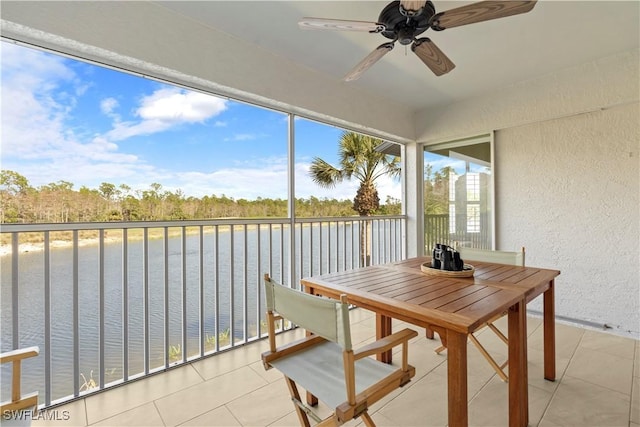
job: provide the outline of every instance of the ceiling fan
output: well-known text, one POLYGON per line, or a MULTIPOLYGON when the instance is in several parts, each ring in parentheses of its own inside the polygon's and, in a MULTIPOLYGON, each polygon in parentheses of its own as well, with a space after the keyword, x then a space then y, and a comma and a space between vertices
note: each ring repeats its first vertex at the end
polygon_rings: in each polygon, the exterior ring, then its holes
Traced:
POLYGON ((405 46, 411 44, 411 49, 435 75, 439 76, 447 73, 455 68, 455 64, 427 37, 415 38, 428 29, 440 31, 450 28, 525 13, 531 11, 537 0, 527 1, 508 0, 504 1, 482 1, 437 13, 431 0, 396 0, 388 4, 381 12, 377 22, 356 21, 335 19, 313 18, 306 17, 299 21, 299 26, 304 29, 359 31, 373 33, 380 33, 391 41, 380 45, 352 69, 342 80, 352 81, 357 79, 368 69, 392 49, 396 41, 405 46))

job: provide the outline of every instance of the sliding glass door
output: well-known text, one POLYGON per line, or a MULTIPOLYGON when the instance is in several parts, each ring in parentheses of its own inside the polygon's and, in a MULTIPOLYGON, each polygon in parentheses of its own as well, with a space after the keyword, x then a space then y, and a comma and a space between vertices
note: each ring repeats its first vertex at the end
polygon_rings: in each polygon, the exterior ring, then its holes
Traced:
POLYGON ((425 251, 428 255, 436 243, 492 249, 494 240, 492 158, 492 137, 488 135, 425 146, 424 151, 424 215, 425 251))

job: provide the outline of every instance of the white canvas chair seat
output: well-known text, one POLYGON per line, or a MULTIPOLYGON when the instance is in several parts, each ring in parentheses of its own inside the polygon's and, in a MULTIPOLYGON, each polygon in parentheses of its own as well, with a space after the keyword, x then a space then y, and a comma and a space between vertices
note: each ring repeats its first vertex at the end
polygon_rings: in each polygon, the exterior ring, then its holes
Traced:
POLYGON ((278 284, 265 275, 265 295, 266 299, 270 350, 261 355, 265 369, 275 368, 283 373, 301 425, 310 427, 309 416, 318 421, 318 426, 339 425, 359 417, 370 427, 375 425, 367 412, 370 406, 392 391, 405 385, 415 374, 415 369, 408 364, 408 341, 418 334, 412 329, 404 329, 356 350, 352 349, 348 303, 344 294, 339 301, 311 295, 278 284), (307 330, 308 337, 278 347, 276 343, 275 322, 286 319, 307 330), (332 415, 322 421, 301 400, 297 386, 302 387, 333 410, 332 415), (387 351, 398 345, 402 346, 402 366, 387 365, 370 357, 387 351))
MULTIPOLYGON (((466 261, 468 260, 520 266, 524 267, 525 263, 525 249, 523 246, 520 251, 500 251, 480 249, 464 247, 455 247, 459 253, 462 260, 466 261)), ((508 364, 508 359, 500 364, 493 358, 485 347, 480 342, 475 334, 482 328, 487 327, 493 331, 501 341, 508 345, 508 339, 493 323, 507 313, 502 313, 493 319, 474 332, 468 335, 469 339, 476 347, 502 380, 508 383, 508 375, 504 370, 508 364)), ((439 354, 445 350, 446 346, 440 346, 434 351, 439 354)))
MULTIPOLYGON (((270 364, 297 384, 307 390, 313 390, 313 394, 331 408, 337 407, 347 400, 342 348, 333 342, 327 341, 301 351, 292 356, 280 358, 270 364)), ((355 362, 355 391, 357 395, 397 370, 396 366, 389 365, 370 358, 365 358, 355 362)))

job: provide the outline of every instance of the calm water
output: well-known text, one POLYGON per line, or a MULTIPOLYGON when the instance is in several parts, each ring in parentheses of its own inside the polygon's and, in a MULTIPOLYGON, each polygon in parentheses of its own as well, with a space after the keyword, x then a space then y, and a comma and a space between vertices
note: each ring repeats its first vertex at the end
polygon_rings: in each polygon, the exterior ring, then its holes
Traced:
MULTIPOLYGON (((84 376, 78 379, 80 386, 92 376, 97 383, 99 376, 99 342, 100 312, 104 312, 104 330, 106 383, 123 378, 123 336, 124 288, 127 294, 129 376, 143 372, 144 344, 144 294, 145 270, 148 274, 150 369, 164 366, 165 320, 168 324, 169 346, 182 346, 182 308, 184 291, 186 308, 187 356, 199 354, 200 326, 200 278, 202 274, 203 324, 205 338, 215 338, 216 324, 219 332, 228 331, 233 323, 233 336, 240 340, 245 336, 245 324, 249 337, 255 336, 257 327, 264 316, 264 305, 261 285, 263 272, 270 272, 275 279, 282 281, 287 276, 289 255, 286 248, 289 237, 289 229, 263 227, 258 228, 238 228, 233 232, 205 233, 201 244, 199 235, 188 235, 184 242, 180 237, 168 239, 167 271, 168 319, 165 319, 165 289, 164 239, 150 240, 148 247, 148 268, 145 269, 143 242, 130 240, 125 254, 122 244, 106 244, 104 252, 104 308, 100 307, 100 259, 98 246, 81 247, 78 256, 78 303, 80 371, 84 376)), ((73 394, 73 283, 74 273, 72 248, 52 249, 50 260, 51 298, 52 400, 73 394)), ((352 249, 358 247, 357 225, 341 225, 302 227, 302 246, 299 237, 296 243, 296 254, 303 254, 296 267, 302 276, 352 267, 358 256, 352 249)), ((38 345, 44 352, 44 256, 42 252, 20 254, 19 260, 19 325, 20 347, 38 345)), ((12 348, 11 257, 3 257, 1 261, 2 350, 12 348)), ((23 370, 23 391, 40 390, 40 402, 44 401, 44 356, 25 362, 23 370)), ((10 375, 7 366, 2 368, 2 400, 7 396, 10 375)))

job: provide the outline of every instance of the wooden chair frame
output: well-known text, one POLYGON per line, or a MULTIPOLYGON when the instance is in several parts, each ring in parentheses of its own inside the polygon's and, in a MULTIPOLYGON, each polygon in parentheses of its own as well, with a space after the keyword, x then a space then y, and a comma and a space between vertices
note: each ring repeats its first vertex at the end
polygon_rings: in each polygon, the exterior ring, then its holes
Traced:
POLYGON ((39 355, 39 348, 36 346, 26 348, 14 350, 0 354, 0 364, 12 363, 12 376, 11 399, 12 400, 0 403, 0 413, 4 414, 7 411, 17 411, 34 407, 37 411, 38 399, 38 392, 32 393, 23 396, 21 393, 21 362, 25 359, 39 355))
MULTIPOLYGON (((304 301, 302 297, 328 301, 335 305, 337 310, 347 314, 346 316, 338 315, 338 325, 345 328, 345 336, 339 338, 335 341, 330 337, 315 333, 313 324, 307 324, 299 319, 292 322, 314 333, 294 342, 278 347, 276 343, 276 322, 286 319, 291 321, 286 312, 286 306, 275 311, 267 300, 267 319, 270 351, 261 354, 265 370, 274 367, 283 373, 301 425, 310 427, 309 416, 316 421, 318 426, 339 425, 361 416, 365 426, 376 426, 368 413, 369 407, 392 391, 405 385, 415 374, 415 368, 408 364, 408 341, 418 335, 416 331, 407 328, 355 350, 351 349, 350 336, 350 329, 346 296, 342 295, 340 301, 314 296, 282 286, 272 281, 269 276, 265 275, 265 286, 274 285, 283 289, 278 292, 287 292, 299 300, 294 303, 300 306, 304 301), (309 354, 313 349, 328 343, 334 347, 334 353, 341 353, 342 367, 344 378, 341 384, 333 384, 346 392, 346 400, 335 407, 333 414, 322 420, 307 406, 301 400, 296 379, 289 375, 277 362, 285 359, 293 363, 303 362, 300 358, 307 357, 302 353, 309 354), (365 388, 358 391, 356 377, 358 360, 371 368, 384 368, 383 376, 365 388), (400 368, 384 364, 369 357, 389 350, 400 345, 402 346, 402 359, 400 368)), ((305 386, 306 391, 315 395, 318 391, 309 386, 305 386)), ((310 378, 304 378, 308 382, 310 378)))
MULTIPOLYGON (((497 251, 460 247, 456 245, 456 250, 460 251, 460 255, 463 260, 467 259, 479 261, 492 262, 513 265, 525 266, 525 249, 523 246, 520 251, 508 252, 510 251, 497 251)), ((486 323, 474 332, 468 335, 469 340, 472 342, 498 375, 504 382, 508 382, 508 375, 504 370, 508 364, 508 359, 500 364, 493 358, 485 347, 481 343, 474 334, 485 327, 487 327, 495 333, 501 341, 508 345, 508 338, 492 323, 508 313, 504 312, 497 316, 490 321, 486 323)), ((447 348, 444 344, 434 350, 437 354, 441 353, 447 348)), ((433 332, 428 330, 427 337, 433 337, 433 332)))

